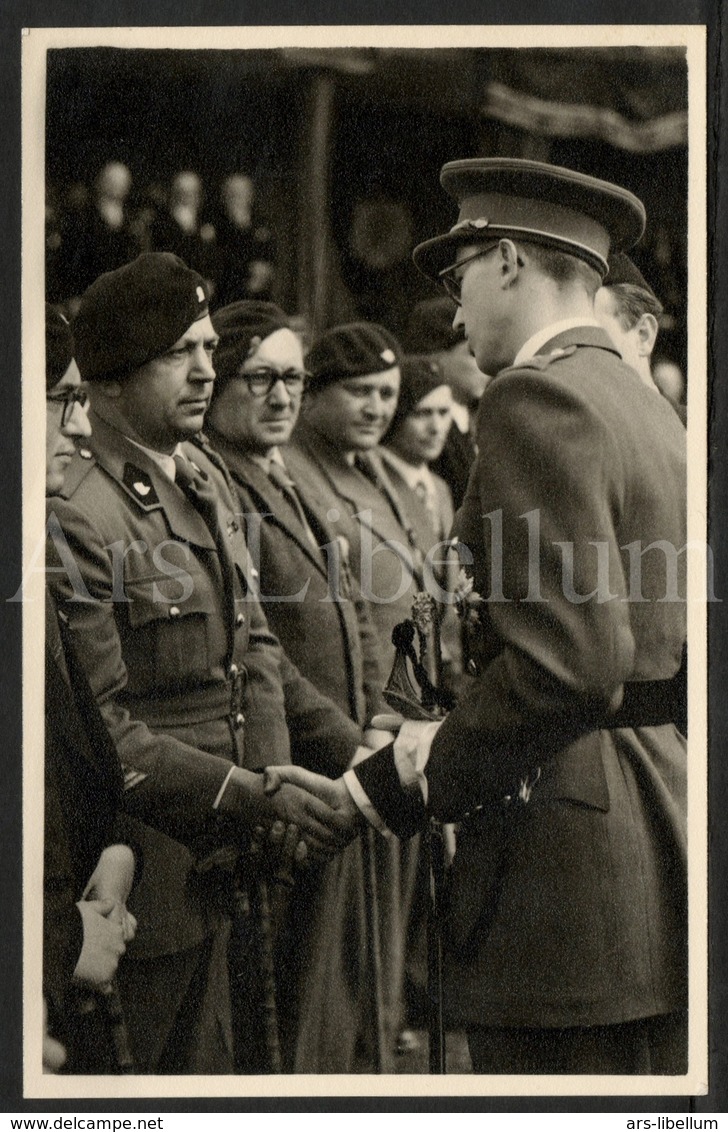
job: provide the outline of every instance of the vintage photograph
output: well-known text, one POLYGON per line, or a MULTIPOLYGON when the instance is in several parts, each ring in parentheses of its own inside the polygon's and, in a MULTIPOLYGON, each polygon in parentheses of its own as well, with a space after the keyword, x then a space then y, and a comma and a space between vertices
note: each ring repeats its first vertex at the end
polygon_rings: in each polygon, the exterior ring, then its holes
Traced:
POLYGON ((441 1076, 443 1093, 686 1094, 706 1091, 706 612, 714 595, 706 529, 705 36, 703 27, 27 29, 23 59, 23 247, 24 571, 24 651, 46 679, 24 682, 25 1095, 41 1097, 224 1096, 320 1091, 407 1095, 416 1076, 441 1076), (45 471, 36 442, 45 431, 45 471))

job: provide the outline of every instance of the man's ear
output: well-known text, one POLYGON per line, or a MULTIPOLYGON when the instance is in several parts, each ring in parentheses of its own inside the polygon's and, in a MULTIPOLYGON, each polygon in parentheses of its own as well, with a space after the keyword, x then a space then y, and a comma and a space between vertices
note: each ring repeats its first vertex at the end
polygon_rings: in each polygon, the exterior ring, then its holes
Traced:
POLYGON ((654 348, 655 343, 659 329, 659 325, 655 316, 645 311, 640 318, 634 329, 636 333, 638 354, 642 357, 650 357, 654 348))
POLYGON ((512 286, 516 280, 523 262, 520 257, 515 245, 512 240, 503 238, 500 242, 497 255, 500 257, 500 280, 501 284, 504 288, 512 286))

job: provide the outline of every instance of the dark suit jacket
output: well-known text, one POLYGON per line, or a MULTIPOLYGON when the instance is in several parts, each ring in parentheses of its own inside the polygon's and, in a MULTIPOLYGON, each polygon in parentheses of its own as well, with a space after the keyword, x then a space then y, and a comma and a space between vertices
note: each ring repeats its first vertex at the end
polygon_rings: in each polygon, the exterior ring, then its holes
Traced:
POLYGON ((44 844, 44 902, 43 989, 49 1008, 49 1028, 54 1035, 68 1042, 65 1020, 73 973, 81 951, 83 936, 81 919, 76 906, 104 847, 111 843, 122 787, 122 774, 119 760, 82 671, 71 654, 66 655, 60 635, 55 604, 48 594, 46 616, 45 799, 44 844))
MULTIPOLYGON (((641 558, 641 599, 636 583, 636 553, 657 542, 680 551, 686 540, 685 432, 670 406, 645 387, 596 328, 584 328, 555 337, 531 362, 501 372, 484 393, 479 415, 479 456, 458 522, 459 537, 472 550, 474 591, 484 597, 476 639, 477 679, 439 729, 431 748, 427 774, 430 812, 443 821, 485 807, 463 824, 453 870, 449 1004, 468 1023, 519 1026, 573 1026, 623 1022, 683 1007, 686 994, 685 741, 673 725, 609 728, 626 683, 667 680, 678 672, 685 638, 684 557, 676 558, 674 596, 665 552, 656 547, 641 558), (527 804, 516 800, 520 782, 538 777, 527 804)), ((391 755, 384 753, 358 768, 356 774, 387 822, 399 833, 417 822, 417 797, 392 788, 397 777, 391 755)))
POLYGON ((150 457, 93 413, 93 437, 68 468, 63 496, 52 500, 49 555, 62 572, 52 575, 52 586, 67 616, 76 647, 124 765, 146 776, 124 793, 124 811, 156 828, 137 829, 144 850, 145 872, 132 904, 140 927, 129 954, 158 955, 193 947, 219 922, 214 876, 198 873, 193 855, 172 837, 195 849, 198 840, 219 837, 212 806, 233 760, 251 769, 289 760, 288 719, 302 761, 322 751, 339 766, 350 759, 357 744, 359 729, 306 681, 285 656, 268 627, 255 594, 257 584, 239 523, 234 489, 224 466, 202 443, 187 443, 184 450, 203 470, 217 489, 219 523, 229 541, 233 573, 224 572, 214 539, 198 511, 150 457), (241 700, 236 704, 232 665, 244 676, 241 700), (91 600, 70 601, 75 584, 84 585, 91 600))
POLYGON ((351 568, 367 604, 377 637, 381 687, 389 676, 394 655, 390 634, 395 625, 410 616, 413 597, 423 584, 422 563, 429 547, 418 545, 416 533, 377 453, 369 454, 379 487, 357 468, 351 466, 317 433, 303 421, 299 423, 291 443, 286 449, 286 463, 292 478, 315 513, 338 535, 343 535, 348 543, 351 568))
MULTIPOLYGON (((363 725, 386 706, 381 695, 374 630, 366 606, 356 589, 340 593, 340 600, 334 600, 336 559, 324 547, 336 549, 336 531, 312 510, 307 499, 300 497, 318 545, 314 547, 294 510, 258 463, 225 441, 220 435, 210 431, 208 440, 224 459, 235 482, 246 527, 248 547, 256 562, 261 581, 261 601, 269 623, 291 660, 322 693, 330 697, 349 717, 363 725)), ((333 766, 326 768, 336 776, 342 768, 333 766)), ((340 575, 341 589, 346 589, 346 575, 340 575)))

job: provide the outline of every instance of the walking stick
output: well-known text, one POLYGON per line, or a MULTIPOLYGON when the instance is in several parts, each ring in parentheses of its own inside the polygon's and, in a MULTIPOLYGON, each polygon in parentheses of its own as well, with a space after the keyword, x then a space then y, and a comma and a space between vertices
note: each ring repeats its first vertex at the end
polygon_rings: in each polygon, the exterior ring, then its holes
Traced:
MULTIPOLYGON (((438 685, 441 666, 439 630, 437 609, 432 595, 422 592, 415 596, 412 609, 412 619, 400 623, 393 629, 392 638, 396 653, 391 675, 383 694, 389 704, 408 720, 435 720, 443 718, 450 703, 438 685), (410 675, 410 670, 418 686, 416 690, 410 675), (419 648, 419 656, 415 646, 415 639, 419 648)), ((426 837, 429 866, 429 894, 427 928, 428 956, 428 1003, 429 1073, 446 1074, 443 987, 442 911, 444 884, 444 849, 441 825, 431 819, 426 837)))
POLYGON ((429 895, 427 928, 428 976, 427 980, 428 1000, 429 1068, 431 1074, 438 1075, 446 1073, 446 1051, 443 1002, 443 954, 441 924, 441 900, 444 882, 444 849, 441 826, 431 818, 427 834, 427 845, 429 861, 429 895))

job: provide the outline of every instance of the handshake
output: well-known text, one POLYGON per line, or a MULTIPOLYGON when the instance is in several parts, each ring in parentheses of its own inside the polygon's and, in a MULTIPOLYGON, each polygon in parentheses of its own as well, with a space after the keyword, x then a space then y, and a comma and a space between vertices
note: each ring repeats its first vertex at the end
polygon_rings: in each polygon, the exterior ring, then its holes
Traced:
POLYGON ((296 838, 295 860, 299 863, 303 860, 324 861, 340 851, 366 826, 366 822, 351 796, 342 778, 332 780, 295 765, 266 767, 263 777, 263 790, 267 804, 275 815, 275 821, 268 838, 275 843, 277 833, 283 827, 286 833, 278 833, 290 843, 296 838))

